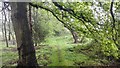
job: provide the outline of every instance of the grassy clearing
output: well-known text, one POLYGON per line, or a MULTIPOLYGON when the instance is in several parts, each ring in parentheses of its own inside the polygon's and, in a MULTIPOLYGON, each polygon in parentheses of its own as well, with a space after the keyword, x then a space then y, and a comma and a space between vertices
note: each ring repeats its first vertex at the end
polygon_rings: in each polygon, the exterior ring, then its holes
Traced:
MULTIPOLYGON (((36 51, 36 55, 38 63, 41 66, 79 66, 77 65, 84 66, 88 66, 86 65, 90 66, 93 65, 91 66, 95 65, 93 66, 98 65, 102 65, 102 63, 98 61, 100 60, 97 58, 90 58, 92 57, 88 56, 87 51, 81 50, 82 48, 86 48, 87 46, 83 44, 87 44, 89 43, 85 43, 73 44, 72 37, 70 36, 64 37, 66 36, 61 36, 59 37, 50 37, 46 38, 45 42, 41 42, 43 43, 38 46, 35 46, 36 51)), ((2 46, 2 52, 1 50, 2 56, 2 62, 3 60, 2 64, 5 65, 9 66, 10 65, 16 65, 16 62, 18 58, 17 49, 16 51, 16 46, 14 45, 12 45, 7 48, 4 43, 0 43, 1 48, 2 46)), ((92 52, 90 53, 88 54, 90 54, 94 53, 92 52)), ((94 54, 93 55, 94 57, 94 54)))
POLYGON ((66 56, 65 58, 66 53, 65 49, 75 46, 74 45, 72 41, 71 42, 72 38, 71 36, 64 37, 66 36, 61 36, 63 37, 58 37, 48 38, 46 39, 46 43, 44 43, 52 47, 52 55, 50 57, 51 63, 47 65, 50 66, 70 66, 74 63, 68 60, 65 60, 66 56))
MULTIPOLYGON (((82 48, 87 47, 82 44, 84 43, 80 44, 73 44, 72 39, 71 35, 70 37, 69 35, 67 38, 64 36, 60 36, 62 37, 57 37, 47 38, 45 42, 44 41, 44 45, 46 45, 46 49, 47 48, 51 47, 51 50, 47 52, 50 54, 48 60, 46 60, 44 61, 48 64, 45 65, 52 66, 74 66, 79 65, 83 66, 86 65, 84 66, 89 65, 87 66, 92 65, 102 65, 100 62, 96 61, 94 61, 94 59, 85 54, 81 52, 76 52, 74 49, 75 47, 80 46, 79 49, 80 47, 82 48), (71 49, 73 50, 70 50, 71 49)), ((38 52, 40 50, 39 48, 38 52)), ((39 59, 38 62, 40 61, 39 59)), ((43 65, 45 64, 40 64, 43 65)), ((87 42, 86 44, 88 44, 87 42)), ((48 48, 47 50, 49 50, 48 48)))

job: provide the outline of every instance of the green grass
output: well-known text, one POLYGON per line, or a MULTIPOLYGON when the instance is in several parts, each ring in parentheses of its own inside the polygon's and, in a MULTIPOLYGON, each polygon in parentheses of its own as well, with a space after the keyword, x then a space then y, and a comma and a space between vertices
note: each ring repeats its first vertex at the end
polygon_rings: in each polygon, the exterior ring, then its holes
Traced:
MULTIPOLYGON (((82 45, 85 47, 83 44, 84 43, 74 44, 73 43, 71 35, 70 37, 69 35, 66 39, 65 36, 59 36, 61 37, 57 37, 47 38, 45 43, 44 41, 44 44, 52 48, 50 52, 51 54, 49 58, 49 61, 51 61, 51 63, 48 63, 48 66, 72 66, 76 65, 74 66, 79 65, 84 65, 82 66, 87 65, 100 65, 100 63, 93 60, 94 59, 89 57, 89 56, 82 53, 74 52, 76 51, 72 52, 67 49, 75 48, 74 47, 78 46, 82 47, 82 45)), ((84 44, 86 45, 91 42, 87 42, 87 43, 84 44)))
MULTIPOLYGON (((98 62, 99 60, 98 58, 98 61, 94 61, 97 59, 95 57, 95 59, 90 57, 87 55, 81 52, 79 52, 75 51, 80 49, 78 48, 85 48, 88 43, 91 43, 89 42, 85 43, 73 44, 72 36, 64 37, 66 36, 61 36, 59 37, 50 37, 46 38, 46 40, 40 44, 41 45, 35 47, 36 51, 36 55, 38 63, 41 66, 78 66, 76 65, 84 66, 89 65, 87 66, 96 65, 102 65, 100 64, 102 63, 98 62)), ((2 51, 0 51, 2 54, 2 62, 3 60, 2 64, 5 65, 15 65, 17 64, 13 62, 16 62, 18 59, 18 55, 16 49, 15 51, 16 47, 15 45, 12 45, 8 47, 6 47, 4 43, 0 42, 0 46, 2 47, 2 51)), ((82 51, 85 52, 87 51, 82 51)), ((92 52, 91 53, 92 55, 92 52)))
POLYGON ((6 65, 8 66, 11 65, 9 66, 14 65, 12 66, 16 65, 16 61, 18 60, 18 56, 17 52, 16 47, 15 45, 9 45, 9 47, 6 47, 6 46, 4 42, 0 42, 0 48, 1 46, 0 51, 0 52, 2 55, 1 59, 2 57, 2 66, 5 66, 6 65))
POLYGON ((46 44, 47 44, 53 48, 52 54, 50 58, 50 59, 52 62, 52 63, 48 65, 50 66, 68 66, 72 65, 72 62, 68 60, 65 60, 65 56, 66 54, 65 49, 70 48, 68 47, 72 47, 75 45, 71 43, 73 43, 71 40, 71 36, 68 36, 66 39, 65 36, 61 36, 63 37, 59 37, 47 38, 46 44))
POLYGON ((2 46, 1 48, 2 43, 0 43, 0 68, 2 65, 2 46))

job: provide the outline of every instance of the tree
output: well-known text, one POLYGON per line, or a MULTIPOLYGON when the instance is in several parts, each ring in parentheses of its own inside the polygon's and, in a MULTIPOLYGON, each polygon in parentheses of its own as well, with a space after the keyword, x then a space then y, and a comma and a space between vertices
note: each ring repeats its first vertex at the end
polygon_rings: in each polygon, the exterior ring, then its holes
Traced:
POLYGON ((5 19, 3 24, 4 30, 4 35, 5 33, 4 37, 5 36, 6 45, 8 48, 8 44, 7 33, 7 27, 6 29, 7 25, 6 26, 7 22, 7 18, 5 12, 6 11, 3 11, 4 17, 5 19))
POLYGON ((47 3, 42 3, 38 4, 30 3, 31 6, 38 8, 44 9, 44 10, 48 11, 53 14, 54 18, 55 16, 57 20, 61 22, 64 26, 66 28, 70 31, 73 37, 74 41, 74 43, 77 43, 81 41, 80 39, 79 41, 79 37, 77 33, 74 29, 75 29, 73 23, 72 25, 70 20, 72 19, 71 16, 67 16, 66 13, 67 12, 64 12, 59 9, 58 9, 52 5, 50 4, 52 3, 45 5, 47 3), (53 7, 48 7, 48 5, 52 6, 53 7), (69 17, 70 17, 70 18, 69 19, 69 17), (68 24, 68 22, 69 22, 69 23, 68 24))
POLYGON ((35 50, 33 44, 32 38, 32 34, 29 26, 30 25, 28 21, 27 14, 27 3, 25 2, 12 2, 10 3, 11 7, 11 17, 15 33, 16 36, 17 46, 19 57, 18 63, 17 67, 26 66, 35 66, 36 68, 37 64, 38 66, 35 54, 35 50))
POLYGON ((44 13, 40 13, 43 11, 41 10, 39 10, 35 8, 33 8, 33 12, 32 16, 33 20, 33 37, 35 45, 36 46, 40 43, 44 41, 46 37, 49 33, 49 29, 48 31, 49 28, 44 26, 48 26, 46 22, 48 22, 48 17, 47 19, 44 13))
MULTIPOLYGON (((106 4, 106 7, 105 8, 101 9, 101 7, 102 6, 104 7, 104 4, 100 4, 99 6, 100 6, 99 8, 98 5, 97 6, 97 10, 102 10, 102 12, 99 11, 95 13, 92 12, 94 12, 93 10, 97 11, 96 10, 96 9, 90 9, 90 8, 94 3, 83 2, 81 3, 68 3, 58 2, 48 3, 44 2, 46 3, 36 3, 36 4, 34 3, 30 4, 35 7, 45 9, 47 11, 51 12, 58 20, 64 24, 64 26, 68 28, 69 30, 73 28, 76 32, 78 32, 82 33, 85 37, 90 38, 94 40, 95 40, 95 42, 99 43, 101 50, 101 51, 105 56, 110 57, 114 57, 114 59, 119 59, 119 51, 118 47, 119 49, 118 43, 119 45, 119 39, 118 41, 119 35, 119 27, 118 22, 114 21, 114 19, 113 15, 110 14, 114 12, 110 12, 114 9, 112 9, 113 5, 113 1, 110 6, 110 2, 106 4), (70 22, 71 19, 74 19, 75 22, 73 23, 70 22), (104 12, 105 12, 103 16, 102 13, 104 12), (98 16, 94 15, 97 14, 98 16), (107 11, 107 15, 106 13, 107 11), (118 35, 118 38, 117 37, 118 35)), ((113 58, 112 59, 113 61, 113 58)))

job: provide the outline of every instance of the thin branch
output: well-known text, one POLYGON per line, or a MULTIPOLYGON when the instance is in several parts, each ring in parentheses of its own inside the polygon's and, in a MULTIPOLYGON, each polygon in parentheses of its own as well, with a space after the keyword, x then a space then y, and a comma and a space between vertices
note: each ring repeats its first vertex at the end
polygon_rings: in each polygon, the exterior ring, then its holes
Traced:
POLYGON ((3 11, 7 9, 8 11, 12 11, 9 9, 10 4, 8 2, 4 2, 4 6, 3 6, 1 11, 3 11))
POLYGON ((116 33, 114 36, 114 32, 113 29, 117 30, 115 28, 115 20, 114 16, 113 9, 114 0, 112 0, 110 7, 110 13, 112 17, 113 22, 112 20, 112 27, 113 25, 112 30, 112 38, 116 46, 117 45, 118 47, 118 44, 116 42, 116 35, 115 37, 116 33))
POLYGON ((113 10, 113 6, 114 0, 112 0, 110 8, 110 12, 113 20, 113 27, 115 27, 115 20, 113 10))
POLYGON ((71 8, 65 8, 56 2, 53 2, 53 4, 59 8, 59 9, 70 13, 71 14, 75 13, 74 12, 71 8))

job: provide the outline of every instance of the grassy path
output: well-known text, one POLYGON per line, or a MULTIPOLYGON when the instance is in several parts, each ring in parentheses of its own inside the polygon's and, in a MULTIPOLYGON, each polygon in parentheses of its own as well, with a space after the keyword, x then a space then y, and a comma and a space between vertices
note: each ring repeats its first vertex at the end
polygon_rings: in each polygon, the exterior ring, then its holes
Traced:
POLYGON ((58 61, 61 62, 62 60, 62 55, 59 45, 56 46, 58 51, 57 50, 58 56, 57 54, 58 58, 58 61))
MULTIPOLYGON (((52 47, 52 56, 51 54, 50 59, 51 63, 47 65, 50 66, 72 66, 82 64, 87 64, 86 61, 88 61, 89 63, 89 57, 86 55, 82 53, 80 53, 72 52, 67 49, 72 48, 77 45, 79 44, 73 44, 71 40, 69 40, 70 38, 67 39, 63 37, 58 37, 56 38, 49 38, 47 41, 48 46, 52 47)), ((92 61, 90 60, 90 63, 94 61, 92 61)))
MULTIPOLYGON (((78 53, 68 50, 70 49, 77 45, 78 44, 73 44, 71 40, 68 40, 71 38, 67 38, 67 39, 63 37, 52 37, 54 38, 49 38, 46 40, 47 41, 42 44, 44 45, 37 46, 36 49, 36 53, 38 64, 41 66, 67 66, 82 65, 89 65, 98 64, 95 62, 86 55, 80 52, 78 53)), ((13 46, 6 48, 6 46, 2 46, 5 44, 0 43, 0 46, 4 48, 3 49, 1 48, 0 47, 0 53, 2 53, 3 58, 2 56, 3 63, 1 64, 6 65, 11 65, 15 66, 16 64, 16 62, 18 58, 17 50, 15 50, 16 48, 16 46, 13 46), (2 49, 2 52, 1 50, 2 49)), ((1 61, 1 56, 0 59, 1 61)))

